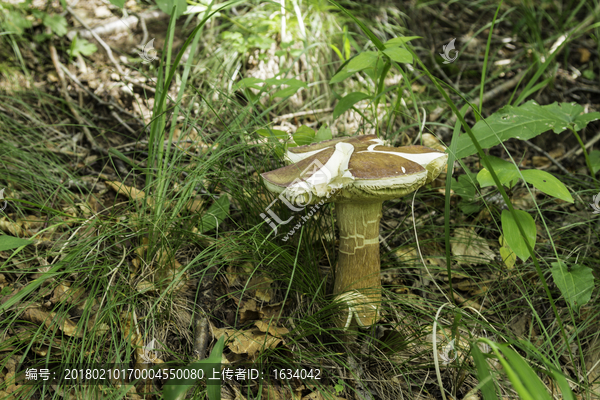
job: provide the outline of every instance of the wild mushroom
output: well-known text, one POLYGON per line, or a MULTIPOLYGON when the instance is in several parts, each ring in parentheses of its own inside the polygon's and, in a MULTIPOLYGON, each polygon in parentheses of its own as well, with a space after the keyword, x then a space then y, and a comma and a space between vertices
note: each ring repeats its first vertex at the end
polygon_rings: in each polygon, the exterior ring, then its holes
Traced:
POLYGON ((304 206, 317 203, 334 202, 340 234, 338 263, 335 271, 334 294, 348 305, 348 316, 345 326, 349 326, 353 316, 357 316, 357 324, 368 327, 377 321, 381 298, 379 237, 379 226, 383 201, 403 196, 434 180, 440 173, 447 160, 445 153, 422 146, 391 147, 383 146, 383 142, 374 135, 363 135, 351 138, 336 139, 290 149, 286 155, 294 164, 261 175, 269 191, 283 195, 289 202, 304 206))

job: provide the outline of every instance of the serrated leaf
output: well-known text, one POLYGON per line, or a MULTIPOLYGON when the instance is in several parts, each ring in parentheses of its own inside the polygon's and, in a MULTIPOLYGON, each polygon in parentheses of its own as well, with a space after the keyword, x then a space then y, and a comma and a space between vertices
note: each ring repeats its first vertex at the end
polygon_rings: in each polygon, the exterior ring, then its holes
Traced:
MULTIPOLYGON (((486 156, 493 169, 497 175, 502 185, 513 186, 520 178, 519 171, 517 167, 512 163, 493 156, 486 156)), ((477 180, 482 188, 490 186, 495 186, 495 183, 489 171, 484 167, 477 175, 477 180)))
POLYGON ((176 14, 171 17, 177 18, 185 12, 187 8, 187 0, 156 0, 156 3, 161 10, 162 11, 169 15, 172 13, 174 5, 177 4, 176 14))
POLYGON ((260 83, 264 83, 264 80, 258 78, 252 77, 247 77, 249 78, 244 78, 238 82, 234 85, 233 90, 236 90, 240 88, 252 88, 260 90, 263 88, 262 85, 257 85, 260 83))
POLYGON ((531 184, 541 191, 549 195, 571 203, 575 202, 574 201, 570 193, 564 184, 558 179, 552 175, 544 171, 538 170, 525 170, 521 172, 526 182, 531 184))
POLYGON ((62 16, 57 14, 55 15, 44 15, 43 21, 44 25, 48 27, 57 35, 63 37, 67 32, 67 20, 62 16))
POLYGON ((565 263, 559 261, 551 263, 552 267, 551 271, 555 284, 557 285, 566 301, 569 303, 571 307, 578 311, 580 307, 590 301, 592 292, 594 288, 594 277, 592 269, 578 264, 573 264, 570 269, 565 263))
POLYGON ((288 138, 288 134, 285 132, 280 130, 274 129, 261 129, 257 130, 257 132, 261 136, 269 138, 270 137, 274 137, 278 139, 286 140, 288 138))
POLYGON ((16 32, 18 34, 23 34, 24 30, 32 26, 32 22, 27 19, 23 16, 21 12, 15 11, 9 11, 7 17, 4 22, 5 25, 3 30, 16 32))
POLYGON ((76 35, 73 39, 71 46, 69 50, 70 57, 76 57, 80 54, 88 56, 92 54, 97 51, 97 46, 83 38, 80 38, 76 35))
POLYGON ((324 125, 322 125, 320 129, 317 132, 314 138, 314 142, 319 142, 332 139, 332 133, 331 129, 324 125))
POLYGON ((411 53, 407 50, 403 48, 397 47, 392 47, 384 50, 383 53, 387 55, 392 60, 398 63, 413 63, 413 57, 411 53))
POLYGON ((525 240, 529 243, 532 249, 535 247, 537 232, 535 222, 531 216, 527 212, 519 210, 514 210, 515 214, 523 229, 526 236, 526 239, 522 237, 511 212, 507 210, 503 210, 501 215, 502 231, 504 239, 510 248, 518 257, 524 261, 528 259, 530 255, 526 245, 525 240))
POLYGON ((299 146, 306 145, 312 143, 315 136, 315 131, 311 128, 302 124, 296 131, 293 135, 294 140, 299 146))
POLYGON ((350 73, 354 73, 374 66, 377 62, 378 56, 377 52, 371 51, 364 51, 353 58, 349 61, 346 67, 346 71, 350 73))
POLYGON ((7 235, 0 235, 0 251, 4 251, 14 249, 19 247, 28 245, 33 243, 33 241, 7 235))
POLYGON ((354 92, 347 95, 341 99, 339 101, 335 107, 333 113, 333 119, 337 118, 342 114, 354 106, 356 103, 365 99, 369 99, 371 97, 367 94, 362 92, 354 92))
POLYGON ((228 196, 223 193, 209 208, 205 214, 201 217, 199 232, 204 233, 212 230, 218 227, 229 214, 229 208, 230 204, 228 196))
POLYGON ((384 46, 387 48, 396 46, 400 46, 410 41, 410 40, 419 39, 423 37, 417 36, 409 36, 407 37, 399 37, 393 38, 384 43, 384 46))
MULTIPOLYGON (((208 358, 191 364, 181 369, 181 376, 192 376, 198 374, 190 372, 200 369, 204 370, 204 375, 207 379, 213 376, 214 369, 220 372, 220 368, 224 344, 225 337, 224 335, 219 338, 208 358)), ((189 378, 187 379, 173 379, 168 381, 165 385, 163 391, 163 398, 166 400, 181 400, 185 398, 187 392, 201 380, 189 378)), ((217 384, 212 382, 207 385, 207 393, 209 400, 220 400, 221 383, 217 384)))
MULTIPOLYGON (((472 131, 482 148, 486 149, 512 138, 527 140, 549 130, 560 133, 571 126, 577 130, 583 128, 589 122, 600 118, 600 113, 596 112, 580 115, 584 108, 576 104, 566 103, 554 103, 549 105, 541 106, 532 100, 518 107, 506 106, 487 118, 478 122, 473 126, 472 131)), ((457 158, 463 158, 476 153, 475 147, 468 135, 464 134, 459 137, 457 145, 457 158)))

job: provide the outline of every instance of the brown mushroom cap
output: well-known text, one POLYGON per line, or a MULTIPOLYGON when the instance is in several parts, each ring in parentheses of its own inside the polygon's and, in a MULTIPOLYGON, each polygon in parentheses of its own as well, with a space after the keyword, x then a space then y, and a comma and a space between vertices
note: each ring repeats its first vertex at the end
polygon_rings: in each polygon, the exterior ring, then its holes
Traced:
POLYGON ((313 204, 322 200, 327 202, 368 201, 379 201, 401 197, 434 180, 440 173, 447 160, 447 154, 424 146, 389 147, 380 145, 381 141, 373 135, 365 135, 354 138, 336 139, 291 149, 301 160, 296 163, 261 175, 268 189, 276 193, 283 193, 289 200, 298 204, 313 204), (309 154, 304 160, 299 157, 309 154))

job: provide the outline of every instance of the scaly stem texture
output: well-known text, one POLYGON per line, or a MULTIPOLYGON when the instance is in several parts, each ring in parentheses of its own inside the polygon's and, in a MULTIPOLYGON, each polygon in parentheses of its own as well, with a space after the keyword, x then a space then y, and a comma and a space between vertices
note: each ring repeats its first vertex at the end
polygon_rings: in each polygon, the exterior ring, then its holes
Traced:
MULTIPOLYGON (((338 263, 335 274, 334 295, 336 295, 353 290, 357 290, 369 298, 369 302, 377 308, 380 308, 381 296, 379 237, 379 225, 381 217, 382 201, 373 203, 336 203, 337 222, 340 232, 340 239, 338 263)), ((376 319, 375 309, 371 318, 376 319)))

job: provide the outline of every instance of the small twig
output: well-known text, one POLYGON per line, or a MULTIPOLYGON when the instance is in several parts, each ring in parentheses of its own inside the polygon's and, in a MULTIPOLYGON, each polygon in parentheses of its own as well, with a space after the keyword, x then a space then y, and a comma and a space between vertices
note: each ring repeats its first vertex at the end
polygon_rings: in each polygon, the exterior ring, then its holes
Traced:
POLYGON ((111 115, 123 126, 131 133, 134 134, 138 133, 130 127, 127 123, 125 123, 115 111, 111 111, 111 115))
POLYGON ((207 317, 202 313, 198 312, 195 319, 195 327, 193 349, 195 357, 197 360, 204 358, 208 346, 209 332, 209 322, 207 317))
MULTIPOLYGON (((581 146, 577 146, 570 150, 562 156, 558 158, 558 162, 573 155, 577 155, 578 156, 582 154, 583 150, 581 146)), ((595 137, 590 140, 589 139, 585 145, 586 150, 593 146, 594 144, 600 140, 600 133, 598 133, 595 137)))
POLYGON ((117 70, 121 75, 125 74, 120 65, 114 57, 111 49, 109 45, 105 43, 91 27, 77 15, 71 7, 67 6, 66 9, 81 25, 85 27, 100 44, 106 51, 108 56, 111 61, 115 66, 117 70))
POLYGON ((306 111, 302 111, 294 113, 285 114, 274 118, 272 122, 275 123, 285 120, 292 119, 296 117, 300 117, 302 116, 323 113, 327 113, 333 111, 333 107, 330 107, 326 108, 306 111))
MULTIPOLYGON (((112 275, 107 286, 109 288, 111 288, 115 276, 120 267, 123 263, 125 259, 126 255, 126 249, 127 248, 123 247, 123 255, 118 265, 110 272, 108 273, 112 275)), ((102 306, 105 300, 108 290, 105 290, 102 299, 98 308, 99 312, 102 308, 102 306)))
POLYGON ((523 141, 529 146, 546 157, 555 165, 565 174, 569 176, 573 175, 565 168, 554 158, 548 153, 539 147, 527 140, 523 141))

